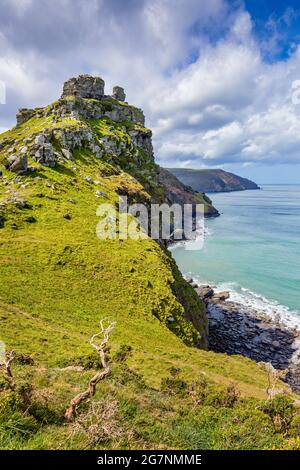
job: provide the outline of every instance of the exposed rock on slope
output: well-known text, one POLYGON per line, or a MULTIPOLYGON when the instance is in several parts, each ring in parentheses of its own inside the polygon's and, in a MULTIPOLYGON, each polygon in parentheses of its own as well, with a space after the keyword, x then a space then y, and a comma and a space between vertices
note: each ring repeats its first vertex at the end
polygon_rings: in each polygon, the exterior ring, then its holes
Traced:
POLYGON ((223 192, 238 191, 250 189, 260 189, 257 184, 247 179, 226 171, 219 169, 205 169, 201 170, 195 169, 187 169, 173 168, 168 170, 185 184, 191 186, 196 191, 211 193, 218 192, 223 192))

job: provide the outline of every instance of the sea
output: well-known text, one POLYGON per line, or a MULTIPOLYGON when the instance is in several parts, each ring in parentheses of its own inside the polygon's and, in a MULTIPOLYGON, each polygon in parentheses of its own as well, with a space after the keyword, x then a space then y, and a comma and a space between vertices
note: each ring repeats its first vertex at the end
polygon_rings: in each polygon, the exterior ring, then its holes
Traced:
POLYGON ((220 212, 220 217, 212 219, 205 219, 205 237, 203 247, 197 250, 189 250, 189 244, 198 242, 179 243, 172 247, 172 253, 182 273, 193 278, 199 282, 215 286, 216 291, 230 290, 230 299, 282 320, 291 325, 300 327, 300 185, 281 185, 261 185, 261 190, 250 190, 226 193, 209 194, 214 205, 220 212))

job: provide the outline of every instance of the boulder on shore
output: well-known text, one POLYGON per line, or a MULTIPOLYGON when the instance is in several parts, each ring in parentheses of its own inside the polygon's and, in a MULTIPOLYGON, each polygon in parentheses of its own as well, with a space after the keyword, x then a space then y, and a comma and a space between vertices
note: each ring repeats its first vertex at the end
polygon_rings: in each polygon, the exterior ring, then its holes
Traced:
POLYGON ((230 295, 229 291, 222 291, 224 292, 214 293, 214 295, 210 298, 210 302, 221 302, 226 300, 229 299, 230 295))
POLYGON ((198 288, 197 287, 196 291, 199 297, 203 299, 207 299, 213 296, 214 294, 214 290, 209 286, 202 286, 198 288))

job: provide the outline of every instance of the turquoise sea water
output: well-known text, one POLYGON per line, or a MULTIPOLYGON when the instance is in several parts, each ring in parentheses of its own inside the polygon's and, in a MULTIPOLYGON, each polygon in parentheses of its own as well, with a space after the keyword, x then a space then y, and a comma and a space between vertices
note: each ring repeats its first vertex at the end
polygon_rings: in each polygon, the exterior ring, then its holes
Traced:
POLYGON ((300 319, 300 185, 263 185, 261 190, 214 194, 210 195, 214 205, 222 215, 215 219, 205 221, 205 225, 208 232, 203 249, 198 251, 189 251, 184 246, 178 245, 171 250, 182 272, 191 275, 200 280, 216 285, 221 289, 229 289, 232 293, 232 299, 267 310, 272 314, 280 313, 296 315, 300 319))

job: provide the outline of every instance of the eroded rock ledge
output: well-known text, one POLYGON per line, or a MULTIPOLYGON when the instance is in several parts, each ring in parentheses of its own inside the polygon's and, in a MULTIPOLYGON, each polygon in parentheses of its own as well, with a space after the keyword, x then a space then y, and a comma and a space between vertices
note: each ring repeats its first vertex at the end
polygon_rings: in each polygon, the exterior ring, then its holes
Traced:
POLYGON ((270 363, 274 368, 285 372, 284 379, 294 391, 300 393, 300 330, 286 324, 280 319, 273 318, 265 313, 239 303, 230 301, 230 295, 229 291, 221 292, 215 292, 211 286, 205 285, 198 286, 192 279, 188 279, 195 289, 201 299, 205 301, 209 325, 209 350, 230 354, 240 354, 258 362, 270 363))

